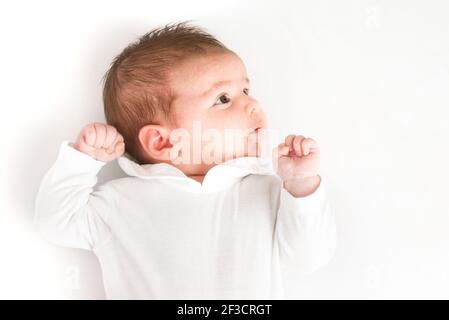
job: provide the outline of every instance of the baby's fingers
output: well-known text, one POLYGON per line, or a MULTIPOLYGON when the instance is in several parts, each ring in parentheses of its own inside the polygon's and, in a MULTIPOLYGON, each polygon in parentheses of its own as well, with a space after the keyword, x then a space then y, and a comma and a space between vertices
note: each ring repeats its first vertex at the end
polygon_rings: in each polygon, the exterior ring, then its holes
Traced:
POLYGON ((115 143, 109 148, 105 151, 109 154, 116 154, 123 153, 125 148, 125 145, 123 141, 117 141, 119 142, 115 143))
POLYGON ((311 138, 305 138, 301 143, 302 151, 303 155, 307 156, 310 152, 317 152, 318 150, 318 145, 315 140, 314 140, 311 138))
POLYGON ((273 149, 272 156, 272 160, 274 164, 276 164, 279 158, 285 156, 287 156, 289 153, 289 147, 284 143, 280 143, 278 146, 273 149))
POLYGON ((123 141, 121 142, 120 142, 116 145, 115 149, 115 153, 119 154, 117 155, 122 155, 124 153, 125 149, 125 145, 123 141))
POLYGON ((117 131, 115 127, 107 125, 105 128, 106 132, 106 136, 104 142, 103 148, 104 148, 108 149, 112 147, 113 149, 115 142, 116 144, 117 136, 117 131))
POLYGON ((81 132, 78 141, 79 145, 86 147, 86 148, 91 150, 95 149, 94 147, 96 139, 96 134, 95 127, 92 125, 87 125, 81 132))
POLYGON ((103 147, 105 143, 107 133, 107 129, 105 125, 97 123, 94 123, 94 127, 96 132, 96 138, 95 142, 94 147, 98 149, 103 147))
POLYGON ((295 152, 297 156, 302 156, 303 154, 303 152, 301 146, 302 142, 305 138, 305 137, 301 135, 297 135, 293 140, 293 147, 295 152))
POLYGON ((294 138, 297 136, 293 134, 288 135, 285 139, 285 145, 289 147, 289 150, 293 150, 293 144, 294 138))
POLYGON ((282 143, 278 145, 277 150, 278 156, 287 156, 289 153, 289 148, 290 150, 289 146, 284 143, 282 143))

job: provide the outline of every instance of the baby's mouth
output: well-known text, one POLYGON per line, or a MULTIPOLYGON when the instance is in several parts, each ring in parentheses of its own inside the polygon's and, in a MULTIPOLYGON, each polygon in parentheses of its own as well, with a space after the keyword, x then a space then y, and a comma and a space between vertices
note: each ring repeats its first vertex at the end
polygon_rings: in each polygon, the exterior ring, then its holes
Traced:
POLYGON ((250 131, 249 134, 258 134, 260 133, 260 129, 262 129, 262 127, 256 127, 256 128, 250 131))
POLYGON ((249 141, 251 141, 255 143, 259 143, 259 142, 261 138, 261 132, 263 128, 261 127, 256 127, 256 128, 252 130, 248 133, 248 137, 249 141))

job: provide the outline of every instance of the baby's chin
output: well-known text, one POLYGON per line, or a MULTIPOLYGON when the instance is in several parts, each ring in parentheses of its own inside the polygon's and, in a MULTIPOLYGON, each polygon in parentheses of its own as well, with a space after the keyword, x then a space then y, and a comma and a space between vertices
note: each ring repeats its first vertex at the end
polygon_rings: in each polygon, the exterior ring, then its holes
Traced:
POLYGON ((238 152, 234 153, 230 154, 227 158, 231 158, 248 157, 261 157, 261 150, 255 146, 255 147, 251 149, 238 152))
POLYGON ((238 156, 235 157, 255 157, 260 156, 259 143, 258 141, 252 140, 249 140, 245 141, 244 146, 243 148, 238 148, 238 150, 234 150, 234 154, 238 156))
POLYGON ((247 151, 241 156, 248 157, 260 157, 261 155, 260 149, 259 151, 258 149, 254 151, 247 151))
MULTIPOLYGON (((220 158, 220 159, 219 163, 221 163, 234 159, 244 157, 261 157, 260 153, 256 150, 243 150, 235 151, 237 150, 231 151, 230 150, 227 152, 223 152, 220 158)), ((218 164, 216 161, 218 157, 214 157, 214 160, 215 164, 218 164)))

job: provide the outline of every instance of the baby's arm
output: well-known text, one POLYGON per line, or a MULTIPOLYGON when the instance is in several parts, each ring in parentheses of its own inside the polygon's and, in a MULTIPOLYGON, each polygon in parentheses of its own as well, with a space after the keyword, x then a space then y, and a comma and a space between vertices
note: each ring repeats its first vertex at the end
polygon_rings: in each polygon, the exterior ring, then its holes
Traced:
POLYGON ((312 139, 301 136, 290 135, 285 139, 285 143, 279 145, 273 155, 276 166, 276 171, 283 181, 280 197, 280 202, 276 225, 276 239, 278 246, 281 265, 290 268, 299 273, 310 273, 324 265, 333 257, 336 247, 336 226, 334 214, 326 198, 324 187, 318 172, 319 162, 319 149, 317 143, 312 139))
POLYGON ((104 165, 123 154, 124 150, 123 138, 113 127, 103 124, 90 124, 82 129, 75 143, 63 141, 60 147, 57 159, 45 175, 41 183, 36 199, 34 221, 39 233, 49 241, 58 245, 90 250, 105 243, 110 237, 110 232, 107 221, 109 215, 114 208, 113 198, 110 194, 110 187, 103 185, 99 187, 97 191, 92 191, 97 182, 97 174, 104 165))

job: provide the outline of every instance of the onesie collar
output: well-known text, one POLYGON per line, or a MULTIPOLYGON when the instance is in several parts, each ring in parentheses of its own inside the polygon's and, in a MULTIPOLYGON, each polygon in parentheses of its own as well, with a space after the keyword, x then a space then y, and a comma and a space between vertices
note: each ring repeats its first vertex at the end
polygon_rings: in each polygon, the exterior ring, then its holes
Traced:
POLYGON ((149 164, 141 165, 129 158, 125 155, 118 158, 118 164, 125 173, 131 176, 143 179, 157 179, 184 187, 190 189, 198 191, 216 191, 226 187, 236 182, 240 179, 250 174, 272 175, 275 174, 272 164, 272 159, 265 157, 256 157, 250 156, 240 157, 228 160, 211 168, 206 174, 202 183, 199 182, 185 175, 181 170, 170 164, 165 163, 149 164))

